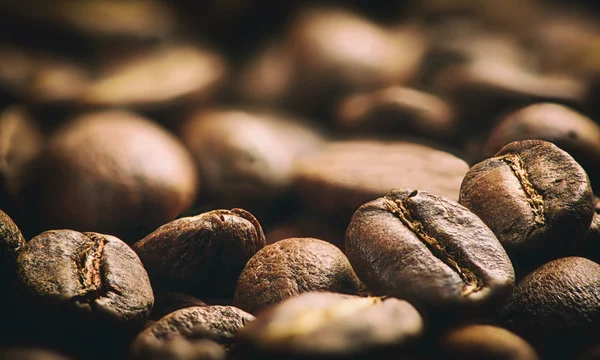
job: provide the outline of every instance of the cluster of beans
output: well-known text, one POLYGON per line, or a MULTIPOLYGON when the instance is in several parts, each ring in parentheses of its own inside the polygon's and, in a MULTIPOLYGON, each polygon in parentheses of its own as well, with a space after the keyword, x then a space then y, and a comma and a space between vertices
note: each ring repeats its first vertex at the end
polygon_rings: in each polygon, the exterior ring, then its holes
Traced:
POLYGON ((600 199, 593 194, 600 184, 600 16, 589 2, 522 0, 301 1, 253 0, 4 0, 0 2, 0 360, 130 359, 214 360, 395 359, 423 360, 460 359, 530 360, 543 359, 600 359, 600 257, 600 199))

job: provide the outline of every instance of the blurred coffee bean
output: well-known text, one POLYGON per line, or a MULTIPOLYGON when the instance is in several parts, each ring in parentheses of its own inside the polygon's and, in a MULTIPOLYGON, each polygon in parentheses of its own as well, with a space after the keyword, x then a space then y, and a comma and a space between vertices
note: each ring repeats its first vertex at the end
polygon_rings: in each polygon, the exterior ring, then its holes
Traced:
POLYGON ((448 104, 438 97, 409 88, 399 87, 391 87, 374 92, 354 95, 345 98, 339 105, 337 111, 337 121, 340 127, 354 132, 387 134, 393 133, 417 135, 445 140, 453 137, 457 124, 457 119, 452 109, 448 104))
POLYGON ((7 0, 2 2, 0 9, 3 13, 27 25, 37 26, 42 25, 48 30, 62 31, 80 34, 95 40, 106 38, 135 39, 150 39, 161 38, 173 33, 177 26, 177 21, 173 12, 165 2, 153 0, 90 0, 83 2, 75 0, 53 0, 49 1, 31 0, 7 0))
POLYGON ((424 332, 424 322, 417 310, 408 302, 394 298, 362 297, 323 292, 309 292, 284 301, 259 315, 258 319, 240 331, 236 340, 241 356, 246 359, 382 359, 386 356, 393 355, 403 359, 402 355, 417 344, 424 332))
POLYGON ((35 50, 20 48, 11 44, 0 44, 0 90, 15 99, 34 104, 65 103, 72 102, 83 91, 89 80, 88 70, 82 65, 57 55, 35 50))
POLYGON ((182 139, 196 159, 203 185, 203 192, 200 197, 202 201, 212 203, 218 207, 242 207, 261 214, 289 191, 293 180, 293 166, 297 156, 312 153, 323 145, 323 136, 314 128, 301 122, 276 114, 260 112, 248 112, 236 110, 209 110, 197 113, 183 124, 179 132, 182 139))
POLYGON ((169 105, 180 105, 184 103, 194 103, 210 98, 221 86, 227 70, 223 58, 210 50, 193 45, 180 44, 171 46, 155 47, 111 64, 101 71, 100 75, 89 84, 80 95, 79 100, 82 104, 90 106, 125 107, 151 109, 163 108, 169 105))
POLYGON ((549 262, 527 275, 515 288, 513 293, 505 305, 501 314, 502 320, 507 327, 532 343, 545 358, 558 359, 574 358, 576 353, 597 341, 598 328, 600 324, 600 301, 600 265, 588 259, 577 257, 566 257, 549 262))
POLYGON ((16 262, 17 257, 21 251, 26 242, 18 227, 6 213, 0 210, 0 290, 3 292, 7 290, 7 282, 12 283, 15 274, 16 262))
POLYGON ((456 202, 424 191, 407 189, 394 189, 384 197, 361 206, 353 216, 346 234, 346 253, 357 273, 373 293, 407 299, 416 305, 430 311, 439 317, 431 316, 430 321, 437 321, 446 316, 471 316, 489 313, 509 296, 514 284, 514 273, 512 265, 505 251, 490 229, 474 214, 456 202))
POLYGON ((6 347, 4 348, 0 348, 0 360, 68 360, 71 358, 64 355, 55 352, 50 350, 42 349, 38 348, 16 347, 6 347))
POLYGON ((363 287, 346 257, 338 248, 324 241, 312 238, 290 238, 268 245, 251 258, 244 269, 237 282, 234 297, 234 305, 251 313, 256 313, 281 301, 308 291, 327 291, 354 294, 358 293, 363 287))
POLYGON ((553 143, 571 155, 586 171, 593 185, 594 180, 600 181, 600 127, 593 120, 566 107, 560 105, 548 103, 543 103, 526 107, 510 114, 505 117, 496 125, 488 138, 483 150, 483 157, 491 157, 504 146, 513 141, 526 140, 545 140, 553 143))
POLYGON ((17 204, 21 190, 24 171, 30 163, 39 153, 43 145, 44 138, 37 124, 30 118, 28 113, 24 107, 14 106, 6 109, 0 113, 0 208, 16 217, 20 214, 22 204, 17 204))
POLYGON ((535 350, 526 342, 518 336, 505 329, 499 327, 488 325, 467 325, 450 331, 443 335, 440 346, 441 358, 448 359, 498 360, 538 360, 539 358, 535 350))
POLYGON ((451 154, 425 145, 403 141, 388 142, 364 140, 330 142, 321 153, 301 158, 296 170, 296 179, 303 202, 308 210, 327 214, 346 223, 357 208, 366 202, 385 195, 391 188, 406 187, 422 189, 457 200, 461 182, 468 169, 467 163, 451 154))
POLYGON ((228 347, 233 343, 234 337, 238 330, 254 319, 253 316, 237 308, 229 306, 208 306, 204 307, 192 307, 179 310, 164 317, 140 333, 131 345, 130 354, 138 358, 151 354, 155 348, 165 346, 168 342, 178 338, 192 342, 202 339, 207 339, 228 347))
POLYGON ((589 228, 594 212, 594 196, 586 173, 576 161, 567 153, 551 143, 539 140, 524 140, 510 143, 501 149, 496 155, 473 166, 466 175, 462 184, 459 202, 471 210, 485 222, 499 239, 519 269, 524 272, 550 259, 566 255, 569 248, 583 240, 589 228))
POLYGON ((253 215, 241 209, 217 210, 195 216, 178 219, 164 225, 133 245, 134 249, 140 257, 149 274, 155 288, 166 288, 203 297, 232 297, 236 281, 248 261, 254 254, 265 246, 265 238, 260 224, 253 215))
POLYGON ((333 223, 324 219, 306 214, 293 217, 292 219, 278 223, 265 235, 267 244, 272 244, 281 240, 292 238, 300 238, 307 237, 320 239, 332 244, 339 248, 340 250, 345 251, 344 240, 346 228, 346 224, 342 224, 333 223))
POLYGON ((135 114, 121 111, 105 111, 82 115, 70 122, 53 134, 47 146, 33 164, 25 199, 30 214, 28 220, 37 221, 42 229, 67 228, 84 231, 95 231, 123 236, 128 241, 174 218, 177 214, 190 206, 194 200, 197 189, 197 181, 192 158, 176 138, 157 125, 135 114))
POLYGON ((204 339, 194 341, 190 341, 186 339, 179 338, 175 338, 158 345, 153 344, 148 346, 148 350, 141 354, 129 356, 129 359, 150 360, 225 360, 227 357, 227 353, 224 347, 213 341, 204 339))
POLYGON ((408 36, 401 36, 399 31, 393 31, 380 27, 359 15, 342 8, 326 7, 310 7, 297 12, 286 35, 286 45, 294 64, 294 80, 290 100, 294 107, 304 112, 326 114, 332 110, 331 105, 342 96, 351 92, 372 90, 391 85, 408 83, 415 75, 426 47, 424 38, 420 33, 410 31, 408 36))
POLYGON ((159 320, 161 318, 175 311, 190 307, 208 306, 203 301, 191 295, 183 293, 175 292, 158 291, 154 293, 155 302, 151 314, 151 319, 159 320))

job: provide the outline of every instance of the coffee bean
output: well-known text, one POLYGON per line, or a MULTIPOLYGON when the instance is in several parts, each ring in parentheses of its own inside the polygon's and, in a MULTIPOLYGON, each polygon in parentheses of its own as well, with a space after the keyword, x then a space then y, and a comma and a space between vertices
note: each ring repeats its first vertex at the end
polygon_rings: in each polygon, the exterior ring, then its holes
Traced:
POLYGON ((207 306, 207 304, 201 300, 191 295, 177 292, 168 292, 160 291, 154 293, 155 302, 150 317, 152 319, 157 320, 175 311, 190 307, 196 307, 207 306))
POLYGON ((424 322, 417 310, 408 302, 392 298, 363 297, 323 292, 309 292, 284 301, 259 315, 258 319, 240 331, 235 342, 244 358, 255 359, 379 359, 386 355, 393 354, 399 357, 417 343, 424 332, 424 322))
POLYGON ((153 294, 147 274, 135 252, 119 239, 112 236, 95 233, 81 233, 70 230, 54 230, 42 233, 31 240, 23 247, 17 259, 17 283, 28 300, 34 301, 39 306, 56 311, 71 312, 79 317, 90 317, 99 321, 129 325, 141 325, 147 319, 154 301, 153 294))
POLYGON ((94 231, 122 236, 127 240, 153 229, 174 217, 192 203, 196 194, 197 182, 192 159, 177 139, 158 126, 135 114, 119 111, 105 111, 84 115, 67 124, 52 136, 47 147, 35 161, 26 191, 30 221, 37 221, 42 229, 67 228, 83 231, 94 231))
POLYGON ((538 140, 526 140, 511 143, 500 150, 495 156, 477 164, 471 168, 463 180, 459 202, 471 210, 489 226, 511 256, 521 267, 528 268, 565 253, 569 247, 583 240, 588 229, 594 212, 594 198, 587 175, 578 163, 568 154, 551 143, 538 140))
POLYGON ((168 342, 178 338, 193 341, 201 339, 209 339, 227 347, 231 345, 238 330, 254 319, 253 316, 237 308, 229 306, 208 306, 204 307, 191 307, 176 311, 164 317, 140 333, 131 345, 130 353, 141 358, 146 354, 151 354, 155 348, 164 346, 168 342))
POLYGON ((415 143, 401 141, 387 142, 360 140, 331 142, 321 153, 302 158, 299 162, 296 174, 299 191, 305 205, 309 210, 324 213, 346 222, 358 207, 368 201, 385 195, 391 188, 406 187, 422 189, 454 199, 458 199, 460 184, 468 169, 466 162, 446 152, 415 143))
POLYGON ((183 124, 179 132, 182 139, 194 155, 199 169, 204 191, 202 199, 219 207, 238 207, 247 208, 252 211, 264 212, 272 206, 274 202, 286 194, 291 188, 294 162, 300 154, 311 153, 322 146, 323 138, 319 131, 309 125, 285 116, 271 113, 249 112, 238 110, 221 110, 215 109, 197 112, 183 124))
POLYGON ((441 316, 479 315, 490 311, 509 296, 514 284, 514 271, 508 256, 490 229, 474 214, 456 202, 424 191, 405 189, 395 189, 385 196, 361 206, 353 216, 346 234, 346 252, 357 273, 373 293, 407 299, 416 305, 441 316))
POLYGON ((386 134, 393 133, 426 136, 443 140, 452 138, 456 130, 457 119, 451 106, 438 97, 410 88, 395 86, 372 92, 353 95, 348 97, 339 103, 337 111, 337 121, 340 127, 354 132, 386 134))
POLYGON ((596 342, 600 321, 600 265, 588 259, 577 257, 566 257, 549 262, 527 275, 515 288, 513 293, 506 303, 501 313, 501 321, 510 329, 535 345, 542 355, 558 359, 573 358, 575 353, 596 342))
POLYGON ((166 224, 133 245, 134 249, 140 257, 149 274, 154 286, 192 294, 202 297, 231 297, 238 277, 249 259, 265 245, 265 239, 261 226, 253 215, 241 209, 217 210, 195 216, 178 219, 166 224))
POLYGON ((596 262, 600 261, 600 198, 596 197, 595 200, 595 210, 590 227, 583 242, 575 247, 574 254, 578 256, 584 257, 592 260, 596 262))
POLYGON ((451 330, 442 336, 440 347, 440 358, 449 359, 497 360, 538 360, 539 358, 536 352, 530 345, 517 335, 505 329, 490 325, 468 325, 451 330))
POLYGON ((6 282, 12 282, 15 270, 17 257, 25 245, 25 240, 18 227, 8 215, 1 210, 0 211, 0 288, 5 292, 7 286, 6 282))
POLYGON ((131 59, 125 59, 109 68, 89 85, 81 95, 79 101, 86 105, 116 107, 123 106, 139 108, 152 108, 163 107, 183 102, 196 102, 212 95, 220 86, 226 71, 224 61, 221 57, 208 50, 201 49, 195 45, 182 45, 154 49, 138 54, 131 59))
POLYGON ((310 291, 328 291, 353 294, 361 290, 362 285, 344 254, 333 245, 318 239, 308 238, 290 238, 268 245, 253 256, 247 264, 237 282, 234 297, 234 305, 251 313, 255 313, 288 298, 310 291))
POLYGON ((213 341, 204 339, 191 341, 186 339, 179 338, 175 338, 159 345, 150 345, 145 353, 130 356, 129 359, 150 360, 225 360, 227 357, 227 351, 220 345, 213 341))
POLYGON ((36 348, 16 347, 8 347, 6 348, 0 348, 0 360, 66 360, 71 359, 64 355, 54 352, 54 351, 36 348))

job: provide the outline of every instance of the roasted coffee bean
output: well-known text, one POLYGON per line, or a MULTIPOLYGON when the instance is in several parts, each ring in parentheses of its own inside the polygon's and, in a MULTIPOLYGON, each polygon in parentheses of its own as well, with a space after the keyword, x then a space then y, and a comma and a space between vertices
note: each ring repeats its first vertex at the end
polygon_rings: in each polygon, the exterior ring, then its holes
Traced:
POLYGON ((190 307, 195 307, 208 306, 205 302, 191 295, 177 292, 166 292, 160 291, 154 293, 155 302, 150 317, 152 319, 157 320, 169 314, 178 310, 190 307))
POLYGON ((14 106, 6 109, 0 113, 0 208, 14 216, 16 216, 22 210, 18 203, 19 196, 21 191, 24 171, 33 159, 37 156, 43 145, 44 138, 37 124, 30 117, 27 111, 22 107, 14 106))
POLYGON ((183 102, 196 102, 208 98, 220 87, 226 72, 226 66, 223 59, 210 51, 202 49, 192 45, 179 45, 170 47, 154 49, 138 54, 131 59, 126 59, 109 67, 83 91, 79 101, 86 105, 115 107, 122 106, 141 108, 158 108, 183 102))
POLYGON ((542 103, 526 107, 510 114, 503 118, 494 128, 485 145, 483 152, 485 157, 491 157, 504 146, 513 141, 526 140, 543 140, 551 142, 571 155, 586 171, 593 183, 599 175, 597 170, 600 166, 600 127, 593 120, 562 105, 547 103, 542 103))
POLYGON ((232 210, 217 210, 195 216, 178 219, 164 225, 133 245, 134 249, 140 257, 149 274, 154 286, 192 294, 203 298, 210 297, 232 297, 236 281, 249 259, 267 244, 260 224, 253 215, 242 209, 232 210))
POLYGON ((180 338, 175 338, 160 344, 155 344, 149 345, 148 350, 141 354, 133 355, 128 359, 151 360, 225 360, 227 357, 227 351, 220 345, 213 341, 204 339, 192 341, 180 338))
POLYGON ((375 198, 383 196, 392 188, 402 187, 422 189, 457 200, 461 182, 468 169, 467 163, 453 155, 424 145, 405 141, 386 142, 362 140, 331 142, 322 152, 301 159, 296 170, 296 178, 301 196, 305 205, 309 210, 324 213, 342 220, 346 223, 359 206, 375 198))
POLYGON ((244 269, 237 282, 234 297, 234 305, 251 313, 255 313, 288 298, 310 291, 327 291, 354 294, 362 290, 362 285, 344 254, 333 245, 321 240, 310 238, 290 238, 268 245, 251 258, 244 269))
POLYGON ((17 257, 25 245, 25 240, 18 227, 8 215, 1 210, 0 211, 0 291, 2 292, 6 291, 6 282, 12 282, 15 271, 17 257))
POLYGON ((543 357, 560 359, 573 358, 575 354, 598 340, 598 330, 600 326, 600 265, 588 259, 577 257, 566 257, 549 262, 527 275, 516 287, 501 312, 501 320, 508 328, 521 336, 535 346, 543 357))
POLYGON ((83 231, 94 231, 122 236, 127 240, 153 229, 171 219, 192 204, 196 193, 197 181, 192 158, 178 140, 160 127, 143 118, 128 112, 116 111, 105 111, 84 115, 67 124, 52 136, 47 147, 35 161, 29 178, 26 198, 30 221, 36 221, 41 229, 66 228, 83 231))
POLYGON ((551 143, 538 140, 525 140, 511 143, 500 150, 496 155, 473 166, 463 180, 459 202, 468 208, 483 220, 495 234, 511 256, 522 268, 529 268, 566 253, 568 248, 581 241, 585 237, 594 213, 594 198, 587 175, 578 163, 568 154, 551 143))
POLYGON ((199 169, 204 191, 202 199, 219 207, 240 207, 259 212, 264 211, 289 191, 293 180, 293 167, 295 159, 301 154, 312 153, 323 145, 323 137, 315 128, 284 116, 270 113, 250 112, 238 110, 215 110, 202 111, 194 115, 185 122, 180 129, 180 137, 194 155, 199 169))
POLYGON ((458 125, 457 118, 449 104, 438 97, 409 88, 395 86, 369 93, 358 94, 347 97, 338 105, 337 114, 337 121, 340 127, 354 132, 386 134, 393 133, 425 136, 443 140, 452 138, 458 125))
POLYGON ((374 294, 393 296, 409 300, 416 305, 441 316, 481 315, 492 310, 509 296, 514 284, 514 273, 512 265, 505 251, 490 229, 474 214, 456 202, 424 191, 408 189, 394 189, 384 197, 361 206, 352 218, 346 234, 346 253, 360 278, 374 294))
POLYGON ((141 325, 149 316, 154 300, 148 276, 135 252, 116 237, 95 233, 81 233, 70 230, 54 230, 42 233, 31 240, 23 247, 17 259, 17 284, 27 299, 33 301, 39 306, 73 313, 80 317, 88 316, 94 319, 128 325, 141 325))
POLYGON ((235 307, 227 306, 207 306, 205 307, 191 307, 176 311, 164 317, 141 332, 131 345, 131 354, 140 358, 146 354, 151 354, 155 348, 160 347, 177 338, 189 340, 191 342, 203 339, 207 339, 228 347, 233 343, 234 337, 238 330, 254 319, 253 316, 235 307))
POLYGON ((241 356, 250 359, 380 359, 387 355, 394 355, 401 359, 402 354, 417 344, 424 331, 424 322, 419 313, 409 302, 393 298, 362 297, 323 292, 309 292, 284 301, 260 314, 257 320, 251 323, 239 332, 236 340, 241 356))
POLYGON ((14 347, 8 347, 6 348, 0 348, 0 360, 68 360, 71 358, 64 355, 55 352, 50 350, 40 349, 36 348, 14 347))
POLYGON ((538 360, 539 358, 535 350, 525 341, 514 333, 502 328, 490 325, 467 325, 450 331, 443 335, 440 345, 440 358, 447 359, 499 360, 538 360))

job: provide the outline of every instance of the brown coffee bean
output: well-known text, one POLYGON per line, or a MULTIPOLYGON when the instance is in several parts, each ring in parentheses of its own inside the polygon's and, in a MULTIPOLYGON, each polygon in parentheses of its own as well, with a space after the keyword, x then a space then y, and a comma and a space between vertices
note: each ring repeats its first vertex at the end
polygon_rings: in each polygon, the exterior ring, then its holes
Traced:
POLYGON ((358 94, 347 97, 338 105, 337 114, 337 121, 340 127, 354 132, 387 134, 392 133, 427 136, 439 139, 448 139, 452 137, 456 130, 458 120, 449 104, 435 96, 410 88, 395 86, 369 93, 358 94))
POLYGON ((164 317, 140 333, 131 345, 130 353, 135 356, 141 356, 152 353, 155 348, 163 346, 168 342, 178 338, 192 341, 194 340, 207 339, 228 347, 233 343, 234 337, 238 330, 254 319, 253 316, 237 308, 229 306, 207 306, 205 307, 192 307, 179 310, 164 317))
POLYGON ((538 360, 539 358, 536 352, 530 345, 517 335, 505 329, 490 325, 469 325, 454 329, 443 335, 440 346, 441 358, 446 359, 500 360, 538 360))
POLYGON ((190 206, 196 195, 197 181, 192 158, 186 150, 175 138, 160 127, 141 117, 128 112, 116 111, 105 111, 84 115, 67 124, 52 136, 47 147, 37 159, 30 175, 26 198, 31 220, 37 221, 42 229, 67 228, 84 231, 95 231, 118 235, 126 238, 138 236, 172 219, 180 212, 190 206))
POLYGON ((464 178, 459 202, 471 210, 487 224, 510 254, 524 269, 540 264, 545 260, 558 257, 584 238, 594 213, 594 198, 587 175, 578 163, 568 154, 551 143, 538 140, 526 140, 511 143, 500 150, 495 156, 472 167, 464 178))
POLYGON ((424 332, 424 322, 417 310, 408 302, 392 298, 362 297, 323 292, 309 292, 284 301, 261 314, 257 319, 239 332, 236 343, 240 348, 239 352, 244 354, 244 358, 255 359, 378 359, 387 354, 394 354, 400 358, 402 354, 415 345, 424 332))
POLYGON ((483 152, 485 157, 491 157, 504 146, 513 141, 526 140, 544 140, 553 143, 571 155, 586 171, 593 183, 600 176, 598 169, 600 165, 600 127, 593 120, 562 105, 547 103, 542 103, 529 106, 512 113, 503 118, 494 128, 485 145, 483 152))
POLYGON ((50 350, 42 349, 38 348, 16 347, 7 347, 5 348, 0 348, 0 360, 68 360, 71 358, 64 355, 60 354, 50 350))
POLYGON ((527 275, 515 288, 513 293, 506 303, 501 313, 502 322, 511 330, 515 332, 536 346, 541 355, 559 359, 574 358, 574 354, 597 341, 597 337, 600 321, 600 265, 588 259, 577 257, 566 257, 549 262, 527 275))
POLYGON ((132 326, 142 325, 148 317, 154 301, 153 294, 147 274, 135 252, 116 237, 95 233, 81 233, 70 230, 55 230, 45 232, 30 240, 22 249, 17 260, 17 284, 26 298, 39 306, 68 314, 72 313, 79 318, 90 317, 95 320, 132 326))
POLYGON ((192 294, 202 297, 232 297, 236 281, 247 262, 254 254, 265 246, 265 239, 261 226, 253 215, 241 209, 217 210, 195 216, 178 219, 166 224, 133 245, 134 249, 140 257, 149 274, 154 286, 192 294))
POLYGON ((79 100, 86 105, 96 106, 148 108, 159 108, 183 102, 195 102, 207 99, 221 86, 226 70, 226 66, 223 59, 218 55, 210 51, 191 45, 182 44, 169 47, 152 49, 136 54, 131 58, 123 59, 104 70, 101 75, 90 84, 81 95, 79 100))
POLYGON ((16 265, 16 261, 17 257, 25 245, 25 240, 18 227, 8 215, 1 210, 0 211, 0 288, 5 290, 5 281, 12 281, 16 265))
POLYGON ((353 216, 346 234, 346 252, 357 273, 373 293, 407 299, 414 304, 441 316, 478 315, 487 313, 509 296, 514 284, 514 271, 508 256, 490 229, 474 214, 456 202, 427 192, 408 189, 394 189, 384 197, 361 206, 353 216))
POLYGON ((191 295, 177 292, 169 292, 159 291, 154 294, 155 301, 150 318, 156 320, 157 320, 173 312, 184 308, 193 307, 207 306, 207 304, 201 300, 191 295))
POLYGON ((391 188, 402 187, 422 189, 454 199, 458 199, 460 184, 468 169, 467 163, 451 154, 420 144, 402 141, 386 142, 359 140, 332 142, 320 153, 302 158, 297 166, 296 177, 302 199, 308 209, 334 216, 346 222, 358 207, 368 201, 385 195, 391 188))
POLYGON ((292 184, 293 166, 295 159, 301 154, 311 153, 322 146, 323 138, 318 131, 310 126, 278 114, 215 109, 200 112, 191 117, 184 123, 179 132, 182 139, 194 155, 199 169, 204 191, 202 198, 218 207, 241 207, 260 212, 270 207, 273 202, 290 190, 292 184))
POLYGON ((234 297, 234 305, 251 313, 255 313, 283 300, 305 292, 314 291, 328 291, 353 294, 362 289, 362 285, 344 254, 333 245, 321 240, 310 238, 290 238, 268 245, 251 258, 244 269, 237 282, 234 297))
POLYGON ((22 185, 24 171, 33 159, 37 156, 43 145, 44 138, 37 124, 30 118, 28 112, 22 107, 14 106, 6 109, 0 113, 0 208, 10 213, 15 217, 21 210, 18 201, 22 185))

